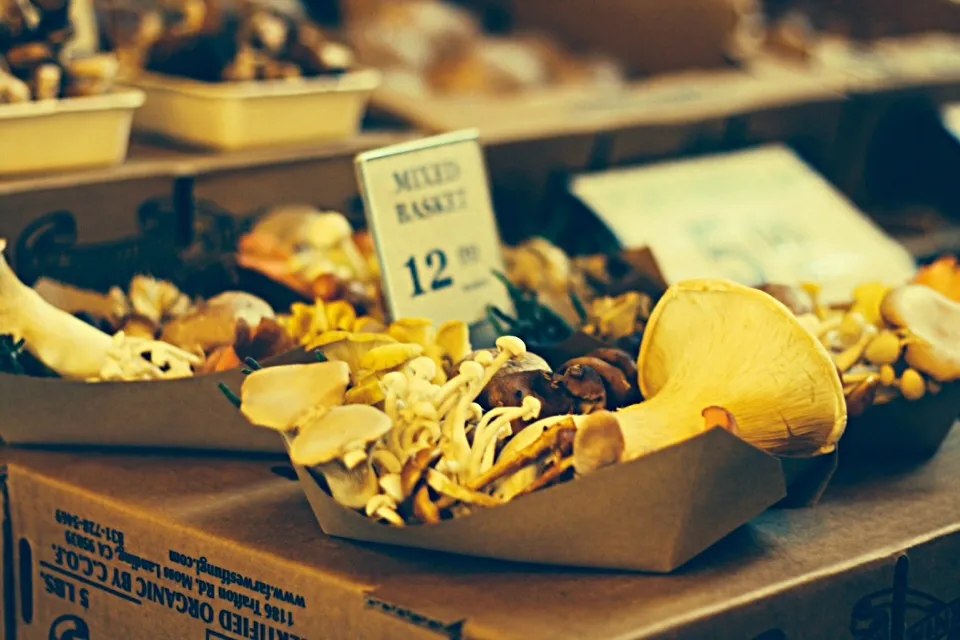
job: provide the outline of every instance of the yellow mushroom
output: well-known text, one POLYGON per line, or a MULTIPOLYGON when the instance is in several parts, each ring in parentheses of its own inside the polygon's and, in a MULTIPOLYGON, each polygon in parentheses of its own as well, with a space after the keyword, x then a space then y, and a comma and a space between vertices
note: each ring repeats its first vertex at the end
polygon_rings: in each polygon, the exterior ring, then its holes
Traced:
POLYGON ((363 356, 360 362, 360 370, 372 372, 390 371, 405 364, 412 359, 421 355, 424 349, 421 345, 409 343, 393 343, 382 345, 370 350, 363 356))
POLYGON ((926 392, 926 386, 922 376, 916 370, 907 368, 901 375, 900 382, 900 389, 901 393, 906 399, 915 401, 923 398, 926 392))
POLYGON ((329 331, 319 336, 307 345, 307 350, 320 350, 327 359, 346 362, 350 366, 350 370, 355 373, 361 369, 361 361, 368 352, 381 346, 397 343, 395 339, 385 334, 348 332, 342 331, 329 331))
POLYGON ((878 365, 892 365, 900 358, 902 350, 902 339, 890 330, 883 330, 874 338, 870 342, 863 354, 866 359, 873 364, 878 365))
MULTIPOLYGON (((772 454, 803 457, 832 452, 846 427, 847 413, 842 384, 832 360, 824 346, 800 324, 788 308, 764 292, 724 280, 694 280, 672 285, 654 309, 646 329, 638 361, 639 381, 645 401, 614 413, 624 435, 624 458, 629 460, 704 432, 703 407, 721 406, 737 418, 739 437, 772 454)), ((578 434, 578 439, 586 439, 589 434, 578 434)))

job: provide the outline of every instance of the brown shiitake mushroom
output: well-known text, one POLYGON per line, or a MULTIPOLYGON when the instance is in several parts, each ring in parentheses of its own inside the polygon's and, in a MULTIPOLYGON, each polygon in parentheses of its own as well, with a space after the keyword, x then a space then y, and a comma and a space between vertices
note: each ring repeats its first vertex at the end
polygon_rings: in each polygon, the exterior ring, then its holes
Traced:
MULTIPOLYGON (((557 374, 563 376, 570 367, 578 366, 591 369, 597 373, 601 379, 605 388, 606 403, 605 408, 612 409, 624 407, 634 403, 638 398, 639 393, 636 383, 636 370, 633 366, 633 377, 629 377, 621 368, 599 357, 593 354, 569 360, 557 370, 557 374)), ((628 355, 615 349, 604 349, 601 354, 620 362, 622 366, 626 367, 620 354, 630 360, 628 355)))
MULTIPOLYGON (((541 401, 540 418, 567 414, 575 411, 574 398, 570 396, 550 372, 539 369, 526 371, 521 371, 495 376, 478 397, 478 401, 485 410, 501 407, 521 407, 525 397, 533 397, 541 401)), ((522 420, 512 425, 515 433, 522 425, 522 420)))
POLYGON ((606 409, 608 400, 607 391, 603 377, 591 366, 577 363, 562 367, 562 373, 557 374, 554 379, 556 383, 572 397, 575 407, 575 413, 586 414, 606 409))

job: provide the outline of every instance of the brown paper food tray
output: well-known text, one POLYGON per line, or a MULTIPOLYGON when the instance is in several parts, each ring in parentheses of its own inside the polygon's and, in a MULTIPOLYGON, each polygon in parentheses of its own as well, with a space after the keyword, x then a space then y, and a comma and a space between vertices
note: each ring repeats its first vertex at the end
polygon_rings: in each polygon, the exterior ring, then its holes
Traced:
MULTIPOLYGON (((209 450, 245 453, 283 453, 283 448, 271 431, 251 426, 238 411, 232 411, 218 386, 222 382, 238 394, 244 375, 239 369, 219 374, 167 381, 89 383, 59 379, 0 374, 0 439, 9 445, 120 447, 190 450, 209 450)), ((301 350, 262 362, 263 366, 311 362, 315 359, 301 350)))
POLYGON ((737 69, 673 74, 629 83, 621 89, 554 88, 515 96, 471 97, 414 96, 389 88, 389 81, 374 92, 371 105, 397 116, 428 132, 434 133, 471 127, 478 128, 484 141, 492 141, 618 131, 651 126, 669 126, 740 115, 786 105, 838 100, 838 94, 821 83, 809 81, 796 74, 788 82, 768 80, 737 69))
POLYGON ((908 401, 901 398, 888 404, 872 406, 864 415, 850 419, 845 433, 841 441, 845 459, 849 458, 854 463, 875 458, 921 460, 933 456, 940 448, 960 415, 960 382, 943 386, 939 394, 927 396, 918 401, 908 401))
POLYGON ((321 487, 308 469, 296 467, 297 474, 322 530, 329 535, 363 541, 529 563, 667 573, 675 569, 785 497, 783 474, 777 460, 721 429, 713 430, 635 461, 601 470, 595 474, 537 492, 493 509, 477 511, 470 516, 433 525, 391 528, 337 504, 321 487))
MULTIPOLYGON (((57 521, 57 510, 77 516, 81 521, 124 533, 127 553, 184 571, 168 558, 172 550, 305 597, 303 607, 280 606, 297 613, 290 637, 330 640, 384 639, 461 640, 656 639, 815 640, 911 638, 940 639, 936 632, 903 634, 903 629, 926 623, 931 631, 949 619, 960 593, 955 571, 960 558, 960 494, 955 490, 960 469, 960 431, 947 441, 942 454, 914 472, 848 483, 841 478, 817 509, 768 511, 682 569, 669 575, 540 567, 362 544, 318 535, 316 521, 297 484, 273 472, 273 462, 215 458, 198 462, 163 456, 78 455, 27 451, 2 451, 0 487, 6 496, 10 614, 18 640, 48 640, 53 623, 64 616, 81 617, 94 640, 129 640, 245 637, 222 627, 220 621, 262 623, 266 620, 217 596, 221 581, 203 573, 200 578, 215 583, 213 597, 181 588, 174 580, 152 578, 113 558, 106 566, 152 580, 179 601, 178 593, 213 606, 217 612, 210 625, 156 599, 137 604, 56 573, 62 580, 89 591, 88 609, 47 589, 42 575, 56 574, 40 564, 55 562, 53 545, 64 545, 65 525, 57 521)), ((233 583, 224 588, 273 605, 261 595, 233 583)))

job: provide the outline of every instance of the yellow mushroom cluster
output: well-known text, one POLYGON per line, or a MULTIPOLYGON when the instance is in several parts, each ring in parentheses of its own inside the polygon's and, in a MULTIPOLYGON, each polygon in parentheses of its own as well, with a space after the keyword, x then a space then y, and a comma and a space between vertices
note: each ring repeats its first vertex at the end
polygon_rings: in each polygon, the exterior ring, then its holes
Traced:
MULTIPOLYGON (((639 384, 647 400, 615 412, 602 410, 582 415, 553 415, 535 387, 517 387, 516 404, 483 407, 480 397, 502 371, 521 370, 531 357, 523 341, 510 335, 498 338, 495 349, 472 350, 464 325, 453 323, 436 328, 424 320, 403 319, 376 333, 331 329, 312 337, 306 346, 322 351, 327 362, 265 368, 246 377, 241 393, 241 411, 251 423, 286 433, 292 460, 322 476, 333 498, 344 506, 391 525, 431 524, 503 504, 531 492, 681 443, 711 428, 722 428, 775 455, 812 456, 832 452, 847 423, 843 390, 830 354, 790 311, 766 293, 729 282, 706 280, 681 283, 669 289, 652 313, 638 362, 639 384)), ((328 327, 337 324, 324 314, 328 327)))
MULTIPOLYGON (((856 288, 851 304, 838 308, 825 308, 815 303, 813 313, 802 314, 799 319, 830 351, 841 377, 850 412, 854 415, 862 413, 871 406, 887 403, 898 398, 915 401, 940 392, 942 385, 960 379, 960 304, 929 287, 915 284, 892 288, 874 282, 856 288)), ((807 287, 815 301, 817 287, 807 287)))

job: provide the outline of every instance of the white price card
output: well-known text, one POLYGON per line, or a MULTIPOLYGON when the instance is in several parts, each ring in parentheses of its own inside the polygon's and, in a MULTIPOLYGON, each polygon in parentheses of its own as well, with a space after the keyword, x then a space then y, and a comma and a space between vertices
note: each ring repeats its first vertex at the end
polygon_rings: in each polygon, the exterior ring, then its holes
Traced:
POLYGON ((502 250, 490 195, 484 158, 475 129, 436 136, 362 153, 356 157, 356 168, 369 226, 374 238, 381 267, 387 305, 393 318, 425 317, 438 324, 457 319, 473 325, 485 320, 487 305, 494 305, 508 312, 513 310, 508 293, 493 275, 493 270, 504 271, 502 250))
POLYGON ((668 283, 694 278, 719 277, 754 285, 766 282, 793 284, 808 282, 822 284, 825 301, 848 300, 855 286, 868 280, 900 284, 913 276, 916 263, 906 249, 885 234, 829 184, 790 150, 777 144, 751 150, 580 176, 571 183, 573 193, 596 214, 625 247, 650 246, 668 283))

